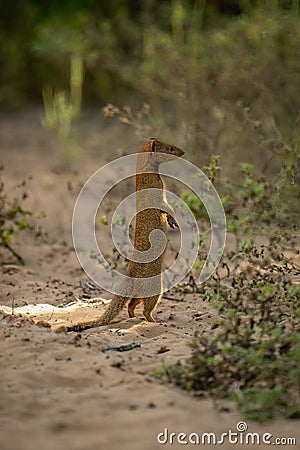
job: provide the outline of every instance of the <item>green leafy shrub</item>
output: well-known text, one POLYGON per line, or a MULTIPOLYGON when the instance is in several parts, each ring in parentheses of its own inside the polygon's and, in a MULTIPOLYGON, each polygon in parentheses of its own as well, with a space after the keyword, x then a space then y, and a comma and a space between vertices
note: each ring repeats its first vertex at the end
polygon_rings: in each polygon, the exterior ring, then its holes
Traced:
MULTIPOLYGON (((300 417, 300 328, 299 324, 300 312, 300 288, 297 280, 300 274, 300 267, 297 263, 297 224, 289 217, 285 217, 285 204, 279 209, 274 208, 273 198, 278 194, 278 187, 274 181, 258 174, 252 164, 244 163, 240 165, 241 174, 240 183, 235 185, 224 178, 214 176, 214 181, 228 196, 223 202, 227 215, 227 229, 236 238, 237 249, 226 252, 214 278, 198 289, 202 300, 211 302, 212 306, 217 309, 219 319, 205 335, 197 333, 191 345, 191 358, 174 366, 168 366, 161 372, 169 381, 197 394, 203 391, 209 391, 213 396, 230 398, 236 401, 244 416, 249 419, 263 421, 279 413, 293 418, 300 417), (254 243, 257 237, 263 238, 266 243, 258 246, 254 243)), ((203 217, 201 202, 184 193, 184 198, 194 213, 196 217, 203 217)), ((206 168, 209 176, 216 161, 214 157, 206 168)), ((291 195, 289 205, 297 204, 296 195, 291 195)))
MULTIPOLYGON (((23 259, 12 246, 13 239, 23 231, 31 227, 27 219, 30 214, 30 212, 24 209, 22 205, 22 201, 26 196, 25 192, 22 197, 13 201, 8 200, 5 190, 5 186, 1 176, 1 172, 3 169, 2 167, 0 170, 0 246, 4 247, 22 264, 24 264, 23 259)), ((22 187, 24 187, 24 183, 22 183, 22 187)))
POLYGON ((16 250, 14 246, 14 238, 27 230, 33 233, 38 237, 41 237, 43 241, 49 243, 49 238, 47 233, 43 232, 41 225, 37 225, 36 220, 43 220, 46 216, 45 210, 39 211, 35 218, 32 217, 32 213, 24 207, 24 202, 27 197, 26 189, 26 181, 24 181, 17 186, 19 189, 18 195, 12 200, 8 197, 2 175, 3 167, 1 167, 0 170, 0 247, 2 247, 9 251, 16 259, 19 263, 24 264, 24 261, 22 257, 16 250))
POLYGON ((159 374, 166 377, 169 381, 197 394, 205 391, 216 397, 234 399, 245 417, 249 419, 263 421, 279 413, 295 418, 300 416, 300 328, 299 324, 300 312, 300 287, 291 278, 289 272, 299 277, 300 269, 288 264, 285 269, 279 265, 272 267, 264 262, 264 256, 260 255, 260 259, 264 269, 252 269, 252 277, 242 271, 235 275, 227 276, 222 283, 211 282, 210 287, 204 286, 202 297, 212 302, 218 313, 219 319, 212 325, 212 329, 205 334, 196 333, 191 346, 191 356, 185 361, 173 366, 168 366, 159 374))
POLYGON ((55 92, 51 89, 44 89, 43 94, 45 117, 43 121, 44 126, 56 130, 64 145, 64 150, 61 157, 61 163, 64 168, 69 167, 77 153, 77 148, 72 136, 72 124, 79 116, 81 108, 82 89, 83 79, 83 64, 81 56, 78 54, 73 54, 70 59, 70 94, 66 91, 61 91, 55 92))

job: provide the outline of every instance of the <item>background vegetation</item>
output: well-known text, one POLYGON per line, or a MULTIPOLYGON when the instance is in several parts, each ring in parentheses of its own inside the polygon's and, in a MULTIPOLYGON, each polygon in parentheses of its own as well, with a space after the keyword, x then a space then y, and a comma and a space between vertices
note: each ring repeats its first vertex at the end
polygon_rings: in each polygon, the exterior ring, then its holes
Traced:
MULTIPOLYGON (((205 0, 158 0, 132 1, 128 0, 100 1, 93 0, 53 1, 18 0, 0 3, 0 102, 3 109, 19 108, 34 104, 42 105, 42 92, 45 106, 45 124, 56 129, 68 147, 62 164, 69 165, 74 155, 71 124, 80 117, 81 108, 90 107, 104 108, 106 117, 117 117, 125 124, 132 125, 140 137, 159 136, 185 149, 188 158, 205 169, 221 196, 227 214, 228 230, 236 239, 237 247, 226 254, 223 261, 228 276, 219 275, 198 292, 203 301, 211 301, 219 311, 220 321, 206 337, 195 335, 190 359, 173 367, 166 367, 161 374, 182 387, 197 392, 207 389, 214 395, 233 396, 248 417, 264 420, 279 411, 291 417, 300 416, 299 339, 300 290, 298 281, 300 267, 287 251, 297 255, 299 226, 300 140, 300 1, 294 0, 205 0), (263 234, 269 240, 259 247, 255 239, 263 234)), ((8 206, 1 190, 3 208, 0 235, 0 245, 9 245, 16 226, 20 232, 27 213, 20 205, 8 206)), ((198 218, 204 217, 200 201, 187 192, 183 196, 198 218)))
POLYGON ((83 107, 92 105, 100 107, 108 103, 120 105, 128 104, 134 109, 141 109, 145 103, 149 105, 148 116, 150 130, 168 140, 175 139, 178 144, 187 149, 191 159, 200 164, 207 163, 211 153, 222 155, 224 173, 237 176, 239 169, 236 161, 251 163, 258 166, 265 175, 279 177, 281 185, 287 188, 286 199, 290 199, 289 188, 293 189, 298 180, 294 169, 299 161, 300 31, 299 23, 300 7, 298 0, 239 1, 235 0, 148 0, 144 2, 121 0, 98 2, 94 0, 54 1, 18 0, 12 3, 0 2, 0 105, 4 108, 20 107, 33 103, 40 104, 42 91, 49 98, 49 91, 73 91, 75 70, 70 81, 70 68, 74 67, 74 60, 80 66, 77 73, 78 97, 71 102, 77 108, 70 116, 78 115, 77 107, 83 101, 83 107))

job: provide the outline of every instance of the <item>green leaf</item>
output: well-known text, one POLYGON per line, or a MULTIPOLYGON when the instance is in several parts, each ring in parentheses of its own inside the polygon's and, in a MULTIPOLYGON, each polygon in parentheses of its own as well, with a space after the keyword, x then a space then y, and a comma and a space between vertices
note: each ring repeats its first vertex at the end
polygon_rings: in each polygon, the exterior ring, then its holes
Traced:
POLYGON ((99 219, 99 224, 106 225, 108 225, 108 220, 107 222, 106 216, 101 216, 99 219))
POLYGON ((39 212, 37 216, 38 219, 41 219, 46 217, 46 212, 43 210, 39 211, 39 212))

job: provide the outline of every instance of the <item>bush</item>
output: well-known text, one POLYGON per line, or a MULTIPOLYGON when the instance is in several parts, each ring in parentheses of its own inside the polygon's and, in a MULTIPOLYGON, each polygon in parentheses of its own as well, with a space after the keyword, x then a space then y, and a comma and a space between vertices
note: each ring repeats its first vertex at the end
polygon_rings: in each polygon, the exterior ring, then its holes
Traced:
MULTIPOLYGON (((299 325, 300 311, 300 287, 293 279, 300 275, 300 268, 288 261, 282 261, 275 264, 267 261, 266 254, 275 250, 254 248, 246 256, 247 262, 252 257, 246 270, 234 270, 220 281, 210 281, 202 289, 201 299, 211 302, 217 310, 219 318, 205 334, 196 332, 194 339, 190 346, 192 350, 191 355, 186 361, 179 362, 174 366, 167 366, 158 374, 181 387, 198 395, 206 391, 216 398, 230 398, 236 401, 244 416, 249 419, 263 421, 279 413, 292 418, 300 418, 300 329, 299 325)), ((245 258, 239 257, 243 263, 245 258)))

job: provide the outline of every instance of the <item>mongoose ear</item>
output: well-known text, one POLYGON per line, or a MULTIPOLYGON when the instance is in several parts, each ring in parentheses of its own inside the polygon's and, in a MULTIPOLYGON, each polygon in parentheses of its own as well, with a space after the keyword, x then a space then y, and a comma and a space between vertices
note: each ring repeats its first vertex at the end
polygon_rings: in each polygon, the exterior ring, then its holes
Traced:
POLYGON ((155 146, 155 140, 156 142, 155 138, 150 138, 150 150, 151 152, 155 152, 156 151, 155 146))

